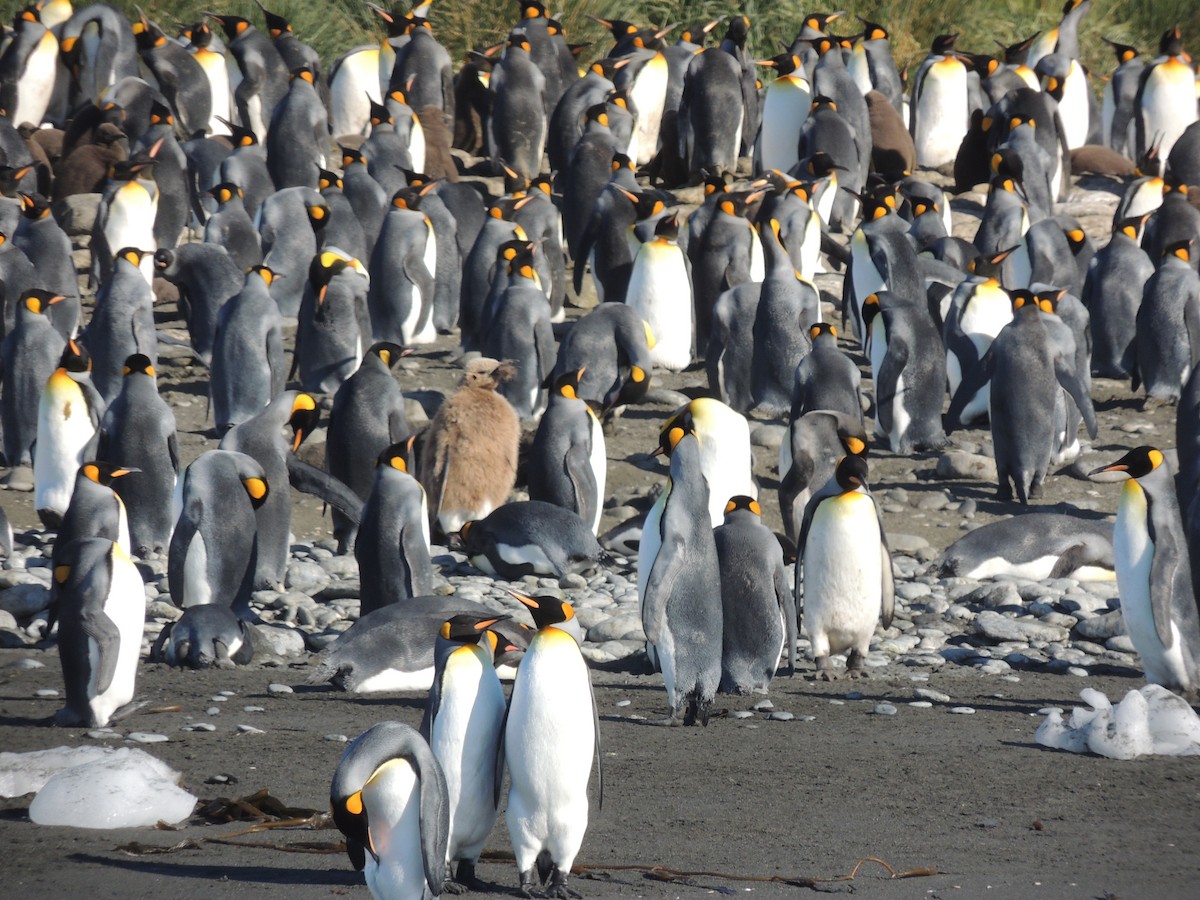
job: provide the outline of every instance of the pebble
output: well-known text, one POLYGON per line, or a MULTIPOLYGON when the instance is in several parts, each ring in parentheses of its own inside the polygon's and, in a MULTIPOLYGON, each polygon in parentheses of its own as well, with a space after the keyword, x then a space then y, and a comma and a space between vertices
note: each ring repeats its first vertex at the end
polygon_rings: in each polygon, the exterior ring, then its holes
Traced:
POLYGON ((261 712, 265 711, 265 707, 251 705, 243 707, 243 712, 254 713, 261 712))
POLYGON ((110 728, 91 730, 87 732, 87 737, 97 740, 103 740, 120 739, 122 735, 110 728))
POLYGON ((731 717, 735 719, 745 719, 754 717, 754 712, 747 710, 738 710, 731 713, 731 717))
POLYGON ((893 716, 897 714, 897 707, 889 703, 879 703, 874 706, 872 711, 874 715, 893 716))
POLYGON ((252 734, 263 734, 265 731, 249 724, 238 724, 236 727, 239 733, 252 734))
POLYGON ((952 699, 949 695, 937 690, 930 688, 915 688, 912 695, 922 700, 946 703, 952 699))
POLYGON ((347 743, 349 740, 348 736, 341 734, 328 734, 323 736, 323 740, 328 742, 347 743))
POLYGON ((206 715, 212 716, 220 714, 221 711, 220 708, 213 706, 215 707, 209 707, 206 711, 206 715))
POLYGON ((949 708, 949 712, 953 714, 969 715, 973 715, 976 711, 973 707, 965 706, 958 706, 949 708))
POLYGON ((853 690, 846 693, 845 699, 851 701, 864 699, 864 695, 861 691, 853 690))
POLYGON ((268 693, 274 695, 285 695, 294 693, 293 687, 280 683, 273 683, 268 685, 268 693))
POLYGON ((766 711, 774 708, 774 704, 768 698, 757 702, 753 706, 754 711, 766 711))
POLYGON ((1078 677, 1088 677, 1090 674, 1087 669, 1079 666, 1070 666, 1067 670, 1068 674, 1078 677))
POLYGON ((911 707, 916 708, 927 709, 932 708, 933 704, 928 701, 922 700, 910 701, 908 705, 911 707))
POLYGON ((228 696, 221 694, 217 694, 210 698, 212 702, 228 702, 228 696))
POLYGON ((795 717, 793 713, 785 711, 773 711, 766 718, 771 721, 792 721, 795 717))
POLYGON ((195 732, 215 732, 217 727, 213 724, 204 722, 199 722, 183 726, 181 730, 195 732))
POLYGON ((141 732, 133 732, 126 736, 127 740, 139 743, 145 744, 166 742, 170 740, 167 735, 157 733, 141 732))
POLYGON ((39 698, 55 698, 59 696, 59 691, 55 689, 47 688, 39 689, 35 692, 35 696, 39 698))
POLYGON ((622 708, 630 706, 632 701, 627 699, 623 699, 616 702, 615 706, 622 708))
POLYGON ((29 657, 27 657, 10 662, 6 667, 21 670, 30 670, 44 668, 46 665, 39 660, 29 657))

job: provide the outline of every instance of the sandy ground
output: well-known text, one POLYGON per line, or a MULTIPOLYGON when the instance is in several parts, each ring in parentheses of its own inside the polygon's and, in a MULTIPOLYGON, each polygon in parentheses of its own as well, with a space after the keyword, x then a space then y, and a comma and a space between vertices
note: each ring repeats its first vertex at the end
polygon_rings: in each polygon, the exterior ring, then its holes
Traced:
MULTIPOLYGON (((1200 764, 1194 759, 1149 758, 1126 762, 1047 751, 1032 742, 1042 706, 1076 704, 1080 687, 1093 686, 1116 698, 1143 683, 1139 671, 1115 670, 1086 678, 1021 671, 1015 683, 950 663, 933 673, 891 665, 861 685, 818 685, 802 676, 777 680, 768 699, 797 720, 715 719, 708 729, 658 729, 636 719, 660 715, 666 699, 659 676, 594 672, 603 741, 604 809, 596 811, 577 863, 586 869, 573 883, 586 896, 684 897, 748 891, 773 898, 802 890, 770 879, 830 879, 846 875, 870 856, 918 877, 892 881, 882 864, 864 863, 853 882, 823 881, 816 888, 882 898, 949 897, 1193 897, 1200 875, 1200 764), (934 687, 953 698, 928 710, 907 706, 915 686, 934 687), (656 865, 689 873, 670 883, 645 876, 656 865), (897 705, 895 716, 871 715, 877 701, 897 705), (974 715, 951 714, 954 706, 970 706, 974 715)), ((308 666, 195 672, 142 664, 138 697, 150 705, 117 726, 118 733, 157 732, 171 739, 146 748, 182 771, 184 784, 200 798, 241 797, 264 788, 289 807, 325 811, 331 774, 344 745, 325 736, 352 736, 390 717, 416 725, 424 698, 414 695, 355 696, 305 686, 308 666), (217 725, 213 733, 180 730, 195 720, 217 725), (267 694, 275 682, 295 686, 293 694, 267 694), (264 730, 262 734, 236 733, 242 723, 264 730), (223 705, 211 700, 220 691, 234 691, 223 705), (237 783, 205 783, 225 773, 237 783)), ((6 897, 290 897, 367 896, 362 881, 340 852, 282 852, 295 843, 331 851, 341 838, 336 829, 274 831, 214 841, 248 824, 209 825, 195 818, 183 829, 98 832, 31 825, 27 797, 0 802, 6 897), (195 842, 171 854, 133 856, 117 848, 132 842, 164 849, 183 841, 195 842)), ((44 647, 0 651, 0 750, 22 751, 92 742, 81 732, 45 724, 61 701, 36 697, 37 690, 62 686, 56 651, 44 647), (21 671, 7 665, 25 656, 40 659, 46 667, 21 671)), ((1093 386, 1102 432, 1084 466, 1093 467, 1142 442, 1173 446, 1173 410, 1142 414, 1127 385, 1100 380, 1093 386)), ((608 439, 610 493, 643 489, 663 477, 644 458, 671 406, 651 402, 618 419, 608 439)), ((872 486, 920 492, 949 491, 954 500, 977 500, 976 524, 1016 510, 991 500, 994 485, 934 480, 936 453, 901 459, 883 451, 872 456, 872 486)), ((206 432, 204 371, 176 355, 161 364, 160 389, 177 411, 185 462, 216 442, 206 432)), ((1107 513, 1116 508, 1117 488, 1060 475, 1049 482, 1043 507, 1107 513)), ((912 509, 884 516, 888 530, 923 537, 939 549, 962 533, 960 515, 912 509)), ((416 354, 417 370, 398 374, 403 390, 449 390, 461 372, 451 363, 451 339, 416 354)), ((479 873, 502 893, 515 893, 517 875, 501 819, 479 873)), ((754 448, 767 522, 779 529, 774 448, 754 448)), ((319 503, 298 496, 294 533, 299 540, 329 536, 319 503)), ((35 526, 29 494, 5 492, 0 499, 18 532, 35 526)), ((657 380, 662 387, 696 393, 705 382, 702 370, 657 380)), ((168 303, 160 308, 160 327, 178 326, 168 303)), ((729 709, 749 709, 750 700, 726 698, 729 709)), ((958 437, 978 443, 988 436, 976 429, 958 437)), ((820 286, 834 292, 840 279, 826 278, 820 286)), ((320 434, 308 452, 320 458, 320 434)))

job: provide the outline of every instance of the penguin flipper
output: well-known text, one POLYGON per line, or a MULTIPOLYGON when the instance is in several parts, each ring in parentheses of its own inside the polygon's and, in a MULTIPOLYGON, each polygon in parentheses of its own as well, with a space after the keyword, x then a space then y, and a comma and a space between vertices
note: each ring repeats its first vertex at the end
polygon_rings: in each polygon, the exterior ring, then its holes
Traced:
POLYGON ((499 729, 499 737, 494 765, 493 807, 498 809, 500 804, 506 760, 506 742, 507 724, 511 707, 511 697, 506 706, 499 729))
POLYGON ((172 602, 180 609, 184 608, 185 599, 184 592, 185 584, 184 580, 185 564, 190 544, 197 531, 196 522, 191 515, 180 515, 173 531, 168 549, 168 586, 172 602))
POLYGON ((597 810, 603 810, 603 787, 602 754, 598 709, 592 684, 589 675, 589 692, 593 716, 594 742, 594 751, 596 763, 597 791, 597 810))
POLYGON ((420 785, 420 806, 419 811, 422 860, 426 882, 433 896, 437 896, 441 891, 445 876, 449 821, 448 789, 444 773, 428 744, 416 741, 411 748, 411 763, 416 772, 420 785))
POLYGON ((432 727, 440 709, 441 693, 441 678, 442 672, 435 672, 435 676, 431 685, 428 695, 421 722, 418 730, 422 738, 429 742, 432 737, 432 727))
POLYGON ((81 620, 82 629, 87 636, 96 642, 99 652, 99 663, 96 677, 95 690, 97 694, 102 694, 110 688, 115 674, 120 643, 120 633, 116 625, 108 615, 104 613, 100 600, 87 603, 82 611, 81 620))
POLYGON ((564 460, 564 468, 573 488, 579 517, 586 523, 594 521, 597 505, 604 500, 598 497, 595 475, 591 467, 590 453, 580 443, 575 443, 568 450, 564 460))
POLYGON ((970 374, 964 368, 963 378, 955 395, 951 398, 951 402, 946 414, 946 431, 954 431, 961 427, 961 416, 967 405, 977 392, 990 381, 994 365, 995 355, 990 347, 980 363, 970 374))
POLYGON ((298 490, 318 497, 334 506, 355 525, 360 524, 363 501, 348 487, 338 479, 298 458, 294 453, 288 453, 286 458, 290 484, 298 490))
POLYGON ((796 631, 797 614, 796 610, 795 595, 786 582, 786 573, 780 559, 775 566, 773 578, 777 602, 784 621, 788 662, 787 673, 789 677, 795 675, 796 640, 797 636, 796 631))
POLYGON ((685 553, 680 550, 678 539, 668 535, 664 535, 663 543, 652 567, 646 585, 642 611, 643 625, 648 641, 660 647, 669 642, 670 635, 664 634, 665 610, 667 600, 672 594, 675 585, 683 571, 685 553))
MULTIPOLYGON (((890 333, 886 354, 880 368, 878 382, 875 386, 875 411, 880 426, 890 438, 894 422, 892 413, 893 404, 896 400, 896 390, 909 356, 909 347, 895 335, 890 333)), ((898 447, 891 447, 894 452, 898 451, 898 447)))
POLYGON ((1079 376, 1074 371, 1069 361, 1062 355, 1056 355, 1054 362, 1055 376, 1059 383, 1070 395, 1081 413, 1089 435, 1094 440, 1097 435, 1097 425, 1094 408, 1089 392, 1079 376))

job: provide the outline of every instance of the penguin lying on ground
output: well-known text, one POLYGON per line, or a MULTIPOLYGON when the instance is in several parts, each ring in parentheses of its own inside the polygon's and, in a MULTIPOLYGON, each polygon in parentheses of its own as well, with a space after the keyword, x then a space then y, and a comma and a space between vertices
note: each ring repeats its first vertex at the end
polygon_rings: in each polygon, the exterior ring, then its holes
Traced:
POLYGON ((248 664, 254 656, 254 644, 251 630, 228 606, 213 603, 188 608, 180 619, 165 626, 151 649, 150 659, 173 666, 202 669, 214 666, 222 668, 248 664))
POLYGON ((574 511, 546 502, 531 500, 502 505, 482 520, 465 522, 459 532, 463 542, 463 549, 474 566, 489 574, 515 581, 528 574, 562 577, 568 574, 592 570, 609 559, 596 540, 589 527, 574 511))
POLYGON ((957 540, 944 550, 935 565, 942 576, 958 576, 977 580, 1003 575, 1012 575, 1039 581, 1057 578, 1074 578, 1084 580, 1111 579, 1113 566, 1112 527, 1109 523, 1082 519, 1078 516, 1053 513, 1028 513, 980 526, 957 540))

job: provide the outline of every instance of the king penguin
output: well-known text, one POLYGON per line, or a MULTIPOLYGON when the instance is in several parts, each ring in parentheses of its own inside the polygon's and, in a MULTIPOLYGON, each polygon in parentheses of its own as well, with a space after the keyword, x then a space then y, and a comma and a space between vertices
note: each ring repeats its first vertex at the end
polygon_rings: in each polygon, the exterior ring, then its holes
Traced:
POLYGON ((689 260, 679 243, 679 223, 676 214, 668 214, 655 223, 653 238, 639 244, 634 260, 624 301, 644 320, 649 334, 654 335, 654 341, 649 351, 650 359, 655 365, 673 372, 681 372, 691 364, 694 338, 691 268, 689 260))
POLYGON ((638 591, 648 658, 662 672, 670 712, 663 725, 707 725, 712 702, 721 678, 722 610, 720 569, 711 521, 705 516, 711 496, 701 466, 701 446, 688 413, 665 430, 655 453, 670 456, 670 471, 665 488, 647 516, 638 553, 638 591))
POLYGON ((538 425, 528 461, 529 499, 548 502, 574 511, 597 535, 605 498, 607 463, 604 435, 599 419, 589 405, 577 395, 579 383, 585 369, 567 372, 555 378, 547 408, 538 425))
POLYGON ((1194 703, 1200 686, 1200 620, 1197 613, 1189 552, 1171 473, 1160 450, 1145 446, 1132 450, 1115 462, 1092 470, 1091 476, 1112 472, 1125 477, 1113 533, 1116 574, 1121 600, 1122 619, 1141 660, 1147 681, 1184 694, 1194 703))
POLYGON ((878 506, 867 488, 867 461, 859 455, 847 455, 838 462, 833 481, 808 502, 798 543, 796 592, 799 599, 803 584, 803 622, 810 639, 818 680, 837 679, 830 655, 848 652, 846 673, 849 678, 866 676, 865 661, 877 622, 889 628, 894 614, 894 581, 892 563, 878 506))
POLYGON ((761 508, 756 500, 743 495, 731 498, 726 505, 724 524, 713 530, 720 570, 723 613, 723 641, 720 691, 736 693, 766 693, 779 665, 783 651, 788 654, 788 675, 794 675, 796 615, 794 597, 787 580, 782 550, 775 537, 761 521, 761 508))
POLYGON ((757 64, 774 68, 778 76, 767 86, 763 107, 761 128, 755 145, 755 171, 762 172, 773 168, 787 173, 799 163, 799 146, 801 130, 807 118, 812 99, 812 90, 799 57, 791 54, 781 54, 766 60, 760 60, 757 64))
POLYGON ((546 140, 548 115, 543 101, 547 79, 531 58, 531 44, 524 32, 515 31, 509 36, 503 56, 494 68, 489 87, 492 100, 492 110, 488 120, 488 146, 493 159, 501 160, 531 182, 539 172, 546 140))
POLYGON ((712 528, 723 522, 725 503, 713 497, 744 495, 757 497, 758 493, 753 474, 748 422, 745 417, 717 399, 699 397, 675 412, 660 432, 660 443, 673 428, 689 425, 694 430, 700 445, 700 469, 705 478, 710 494, 708 506, 712 528))
POLYGON ((533 598, 514 594, 531 612, 538 628, 519 667, 508 710, 502 752, 510 775, 506 820, 518 869, 522 894, 532 895, 543 884, 550 895, 571 896, 568 879, 573 861, 583 842, 589 818, 588 781, 594 758, 598 771, 598 806, 602 806, 599 724, 589 672, 573 627, 575 614, 570 604, 550 597, 533 598))
POLYGON ((210 370, 210 393, 214 423, 218 434, 223 434, 231 427, 254 416, 284 389, 286 374, 283 345, 281 315, 269 289, 276 276, 271 269, 260 265, 252 268, 246 273, 242 290, 221 306, 212 343, 210 370))
POLYGON ((0 420, 6 464, 11 467, 30 465, 32 447, 37 437, 39 399, 62 354, 65 341, 45 314, 46 309, 63 300, 61 295, 37 288, 24 291, 16 305, 15 327, 6 335, 0 349, 3 389, 0 393, 0 420))
POLYGON ((1198 119, 1196 96, 1196 74, 1183 48, 1180 27, 1176 25, 1164 33, 1160 41, 1159 55, 1142 70, 1135 100, 1136 155, 1140 157, 1152 143, 1158 142, 1160 158, 1168 159, 1172 147, 1189 125, 1198 119))
POLYGON ((970 112, 967 68, 953 50, 957 35, 940 35, 934 41, 929 55, 921 65, 913 81, 910 128, 915 144, 917 165, 936 168, 953 162, 963 139, 967 133, 970 112))
POLYGON ((330 803, 334 823, 346 837, 346 850, 355 869, 362 871, 373 898, 428 898, 440 896, 445 888, 449 816, 447 783, 441 767, 426 741, 412 727, 392 720, 376 724, 350 743, 337 764, 331 784, 330 803))
POLYGON ((118 543, 102 538, 84 538, 63 547, 54 566, 53 577, 57 601, 58 647, 65 685, 65 707, 54 716, 56 724, 97 728, 106 727, 120 710, 133 700, 145 618, 145 590, 139 570, 118 543))
POLYGON ((99 439, 99 427, 105 404, 91 381, 91 362, 86 350, 74 341, 68 341, 57 368, 46 383, 38 407, 37 443, 34 459, 35 506, 39 517, 48 527, 56 527, 68 508, 78 468, 85 460, 95 458, 99 439))
POLYGON ((446 775, 449 815, 447 865, 458 862, 448 893, 459 889, 481 889, 484 885, 475 876, 475 866, 499 814, 496 764, 507 711, 504 694, 494 665, 495 633, 487 629, 508 616, 459 614, 446 621, 439 630, 434 651, 434 675, 420 729, 446 775))

